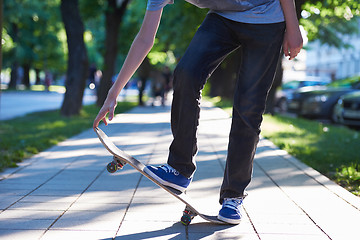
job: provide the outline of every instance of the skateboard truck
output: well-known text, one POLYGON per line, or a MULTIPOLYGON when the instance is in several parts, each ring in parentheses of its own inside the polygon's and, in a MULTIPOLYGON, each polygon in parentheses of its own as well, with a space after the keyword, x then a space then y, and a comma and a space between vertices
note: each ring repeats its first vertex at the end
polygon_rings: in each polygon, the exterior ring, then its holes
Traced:
POLYGON ((205 220, 212 223, 221 224, 225 223, 219 220, 218 220, 216 216, 207 215, 200 212, 195 208, 190 198, 186 194, 163 185, 161 183, 144 172, 146 165, 136 159, 118 148, 101 129, 95 127, 95 132, 106 149, 114 156, 114 160, 108 164, 107 169, 110 173, 117 172, 115 171, 119 170, 127 163, 143 175, 183 203, 187 206, 185 209, 181 218, 181 222, 186 226, 189 225, 192 220, 195 216, 199 216, 205 220))
POLYGON ((183 216, 181 218, 181 223, 186 226, 188 226, 191 222, 194 217, 198 215, 192 211, 186 206, 184 211, 183 212, 183 216))
POLYGON ((114 155, 112 162, 108 163, 107 167, 107 171, 110 173, 114 173, 119 170, 121 170, 124 166, 125 164, 126 166, 126 162, 118 158, 117 159, 114 155))

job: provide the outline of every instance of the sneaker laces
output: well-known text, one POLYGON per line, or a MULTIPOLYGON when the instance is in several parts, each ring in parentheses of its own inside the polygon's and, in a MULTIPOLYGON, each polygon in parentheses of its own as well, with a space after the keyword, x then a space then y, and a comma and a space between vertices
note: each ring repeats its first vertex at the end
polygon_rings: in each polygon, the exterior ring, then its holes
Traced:
POLYGON ((223 207, 224 207, 237 211, 239 211, 239 206, 242 204, 243 198, 225 198, 223 203, 223 207))
POLYGON ((179 172, 175 169, 168 165, 164 165, 159 168, 163 169, 166 173, 172 173, 176 176, 180 175, 179 174, 179 172))

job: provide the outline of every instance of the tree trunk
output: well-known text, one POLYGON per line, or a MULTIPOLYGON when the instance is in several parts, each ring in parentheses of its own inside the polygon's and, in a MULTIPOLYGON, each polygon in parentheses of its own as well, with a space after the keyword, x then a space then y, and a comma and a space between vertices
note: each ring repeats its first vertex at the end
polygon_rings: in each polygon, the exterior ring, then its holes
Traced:
MULTIPOLYGON (((11 66, 11 70, 10 81, 8 85, 8 88, 11 89, 16 89, 16 88, 18 81, 19 76, 18 72, 19 64, 17 59, 15 56, 15 60, 12 62, 11 66)), ((18 27, 15 23, 11 23, 11 32, 13 33, 11 37, 15 45, 18 44, 18 27)), ((14 50, 14 55, 16 56, 17 47, 14 50)))
POLYGON ((17 85, 18 75, 18 66, 17 62, 13 62, 11 68, 10 80, 8 86, 9 89, 15 89, 17 85))
POLYGON ((115 65, 117 54, 118 47, 117 46, 117 41, 120 27, 125 11, 130 0, 123 0, 120 5, 117 0, 108 0, 108 6, 106 10, 105 17, 105 26, 106 30, 105 43, 105 49, 104 64, 103 73, 99 88, 98 93, 97 105, 102 106, 107 96, 107 94, 112 85, 112 78, 115 73, 115 65))
POLYGON ((35 73, 36 77, 35 75, 36 78, 35 85, 40 85, 41 84, 40 73, 40 69, 35 69, 35 73))
POLYGON ((27 89, 31 88, 30 87, 30 64, 24 64, 23 67, 23 77, 22 82, 27 89))
POLYGON ((67 37, 68 51, 68 62, 65 87, 66 87, 66 91, 61 109, 61 114, 65 116, 70 116, 79 114, 82 107, 82 103, 88 71, 88 62, 87 53, 83 37, 84 33, 84 26, 80 16, 78 5, 78 0, 61 0, 61 13, 65 28, 67 37))

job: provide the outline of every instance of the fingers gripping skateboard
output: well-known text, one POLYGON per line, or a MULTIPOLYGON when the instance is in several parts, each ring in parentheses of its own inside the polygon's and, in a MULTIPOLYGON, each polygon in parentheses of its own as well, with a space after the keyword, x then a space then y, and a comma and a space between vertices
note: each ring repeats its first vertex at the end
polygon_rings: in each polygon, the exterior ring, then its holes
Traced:
POLYGON ((124 166, 125 164, 126 166, 126 162, 121 160, 122 159, 119 159, 114 156, 112 162, 108 163, 107 167, 107 171, 110 173, 114 173, 119 170, 121 170, 124 166))

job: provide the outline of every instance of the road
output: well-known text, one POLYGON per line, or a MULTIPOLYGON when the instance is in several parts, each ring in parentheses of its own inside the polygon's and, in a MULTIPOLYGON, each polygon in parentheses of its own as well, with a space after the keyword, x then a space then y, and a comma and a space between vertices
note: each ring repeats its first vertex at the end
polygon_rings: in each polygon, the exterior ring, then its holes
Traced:
MULTIPOLYGON (((64 93, 52 92, 18 91, 10 91, 8 92, 1 92, 0 97, 0 120, 8 120, 16 117, 23 116, 29 113, 42 111, 60 109, 63 99, 64 93)), ((83 104, 85 105, 94 103, 96 101, 96 97, 91 90, 87 89, 84 96, 83 100, 83 104)))

